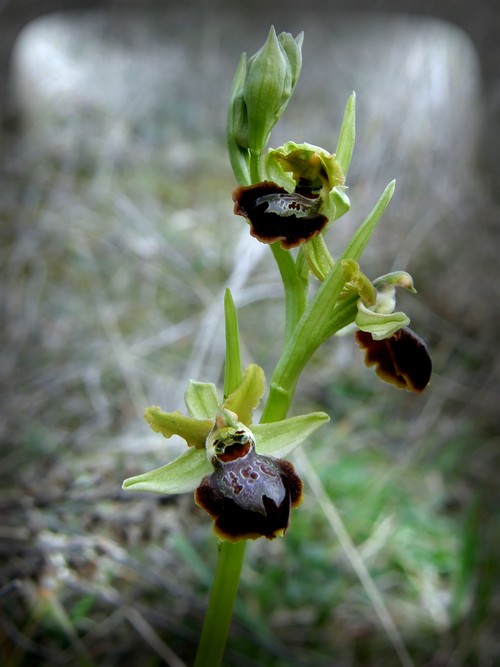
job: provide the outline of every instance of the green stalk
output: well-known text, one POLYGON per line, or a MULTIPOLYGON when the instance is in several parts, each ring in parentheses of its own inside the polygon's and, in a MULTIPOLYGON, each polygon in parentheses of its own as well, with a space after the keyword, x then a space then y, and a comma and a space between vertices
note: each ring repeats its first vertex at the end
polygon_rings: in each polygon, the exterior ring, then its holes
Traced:
POLYGON ((234 604, 236 598, 246 546, 246 541, 240 541, 235 543, 225 542, 219 542, 218 559, 208 607, 205 617, 203 628, 195 660, 194 667, 219 667, 222 661, 231 621, 234 604))
POLYGON ((308 285, 307 278, 303 279, 299 273, 297 265, 291 253, 282 249, 278 243, 272 243, 271 248, 282 279, 285 295, 285 344, 288 342, 307 305, 307 289, 308 285))
POLYGON ((252 151, 251 149, 250 154, 249 164, 250 182, 253 184, 258 183, 262 181, 261 168, 261 157, 260 152, 252 151))

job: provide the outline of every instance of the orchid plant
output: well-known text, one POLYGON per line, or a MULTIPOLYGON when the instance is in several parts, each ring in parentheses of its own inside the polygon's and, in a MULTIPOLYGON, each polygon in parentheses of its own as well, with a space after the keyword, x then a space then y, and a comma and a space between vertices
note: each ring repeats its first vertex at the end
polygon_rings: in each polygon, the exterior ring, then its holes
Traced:
POLYGON ((231 294, 227 290, 224 303, 226 347, 224 386, 220 397, 215 384, 190 381, 185 394, 186 415, 153 407, 146 408, 145 417, 152 429, 167 438, 175 434, 186 440, 187 450, 174 460, 157 469, 126 479, 124 489, 167 494, 194 492, 194 502, 211 516, 219 543, 219 558, 195 665, 218 666, 222 659, 247 540, 263 537, 270 539, 286 534, 291 510, 300 504, 303 483, 286 457, 330 418, 323 412, 287 417, 300 374, 315 351, 331 336, 353 334, 365 355, 366 365, 374 365, 378 376, 396 386, 420 393, 428 384, 432 369, 426 345, 408 326, 410 318, 395 309, 397 286, 415 293, 412 277, 404 271, 390 273, 370 281, 358 262, 394 192, 395 182, 391 182, 335 261, 324 239, 334 223, 350 209, 346 181, 355 140, 355 94, 348 99, 335 153, 307 143, 288 142, 275 149, 266 150, 272 130, 288 104, 301 71, 303 35, 279 34, 272 27, 265 43, 250 59, 243 53, 236 71, 230 95, 227 125, 227 141, 230 160, 238 185, 233 194, 235 215, 245 218, 251 235, 260 242, 269 244, 282 278, 285 298, 285 336, 283 350, 272 376, 259 423, 252 424, 253 413, 266 393, 264 372, 256 363, 242 369, 237 315, 231 294))

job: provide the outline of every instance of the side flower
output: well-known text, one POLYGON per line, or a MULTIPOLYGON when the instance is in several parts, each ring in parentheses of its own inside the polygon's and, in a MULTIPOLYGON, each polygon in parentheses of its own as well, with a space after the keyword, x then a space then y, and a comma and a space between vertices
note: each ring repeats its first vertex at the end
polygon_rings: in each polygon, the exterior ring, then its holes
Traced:
POLYGON ((157 469, 124 480, 123 489, 164 494, 174 494, 194 491, 196 504, 207 511, 215 521, 214 530, 220 539, 231 541, 264 537, 271 539, 284 533, 288 525, 290 510, 300 504, 302 484, 291 463, 282 459, 319 427, 330 418, 325 413, 317 412, 267 424, 251 425, 251 416, 264 391, 264 374, 261 368, 253 364, 245 371, 241 385, 220 405, 215 385, 190 381, 185 397, 188 414, 166 413, 156 406, 146 409, 145 417, 152 429, 168 438, 175 434, 186 440, 188 450, 170 463, 157 469))
POLYGON ((432 370, 432 363, 427 346, 424 341, 407 326, 410 320, 406 314, 395 310, 396 302, 396 287, 402 287, 413 293, 416 292, 411 275, 403 271, 389 273, 376 279, 373 283, 360 270, 358 263, 353 260, 343 260, 342 267, 346 280, 343 297, 344 301, 352 301, 356 309, 352 323, 338 331, 337 335, 354 332, 358 345, 365 353, 365 362, 367 366, 375 366, 375 370, 380 379, 397 387, 418 393, 422 392, 430 382, 432 370))

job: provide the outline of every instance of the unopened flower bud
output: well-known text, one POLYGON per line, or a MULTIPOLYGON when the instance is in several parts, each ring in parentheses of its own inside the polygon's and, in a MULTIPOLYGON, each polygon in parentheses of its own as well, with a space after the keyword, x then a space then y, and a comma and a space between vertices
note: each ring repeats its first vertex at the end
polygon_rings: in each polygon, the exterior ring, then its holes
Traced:
POLYGON ((265 43, 260 50, 248 59, 243 53, 234 79, 230 97, 227 132, 232 161, 245 155, 245 151, 260 154, 268 142, 271 131, 285 109, 292 94, 300 72, 302 59, 301 55, 302 33, 294 39, 290 33, 281 33, 278 37, 273 26, 265 43))

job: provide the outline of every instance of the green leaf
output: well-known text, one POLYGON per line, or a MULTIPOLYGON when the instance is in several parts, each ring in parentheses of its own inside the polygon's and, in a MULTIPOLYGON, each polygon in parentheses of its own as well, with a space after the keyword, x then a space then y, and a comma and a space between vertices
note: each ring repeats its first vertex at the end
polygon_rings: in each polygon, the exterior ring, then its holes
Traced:
POLYGON ((156 406, 146 408, 144 415, 146 420, 154 432, 158 432, 168 438, 175 434, 185 439, 188 445, 193 446, 199 449, 204 449, 206 438, 214 423, 214 419, 199 420, 191 417, 187 417, 178 412, 166 413, 156 406))
POLYGON ((248 366, 243 375, 243 380, 236 390, 230 394, 224 403, 223 407, 237 414, 239 421, 248 426, 252 423, 252 415, 253 411, 258 405, 264 393, 265 387, 265 378, 263 369, 254 363, 248 366))
POLYGON ((224 300, 225 326, 226 353, 225 364, 224 387, 224 399, 241 385, 243 376, 241 358, 239 332, 237 314, 230 289, 226 289, 224 300))
MULTIPOLYGON (((298 326, 296 331, 297 342, 301 345, 300 341, 309 341, 308 359, 314 350, 325 340, 335 333, 337 329, 337 322, 332 318, 333 308, 338 299, 345 282, 342 269, 342 261, 338 261, 333 268, 318 291, 298 326)), ((339 259, 353 259, 358 260, 374 232, 380 219, 391 199, 395 188, 395 180, 388 184, 375 206, 356 231, 339 259)), ((294 351, 290 350, 290 356, 294 355, 294 351)), ((291 347, 296 341, 290 341, 291 347)), ((284 350, 286 355, 289 350, 284 350)))
POLYGON ((374 232, 384 212, 392 198, 395 189, 396 181, 392 180, 387 186, 372 210, 360 226, 356 231, 343 253, 342 258, 346 258, 359 259, 362 253, 374 232))
POLYGON ((212 383, 204 383, 190 380, 184 398, 188 413, 191 417, 197 420, 204 420, 209 419, 213 421, 217 412, 219 401, 216 386, 212 383))
POLYGON ((280 421, 265 423, 261 423, 253 426, 252 430, 256 443, 256 450, 261 454, 274 456, 280 458, 287 456, 292 451, 323 424, 329 421, 329 416, 323 412, 310 413, 310 414, 291 417, 280 421))
POLYGON ((192 448, 168 464, 154 470, 126 479, 121 488, 134 491, 144 491, 162 494, 179 494, 195 490, 205 475, 210 474, 213 470, 207 460, 205 450, 192 448))
POLYGON ((335 155, 342 168, 345 177, 347 177, 355 143, 355 122, 356 96, 354 91, 348 99, 345 110, 336 151, 335 155))

